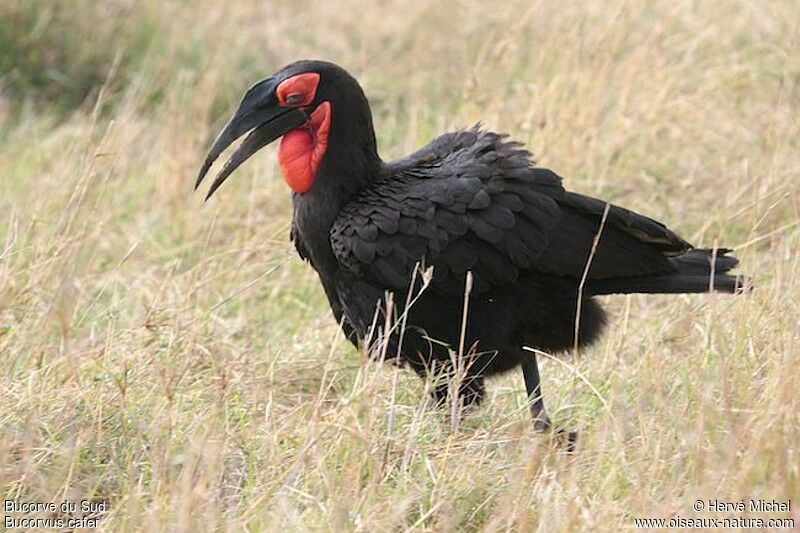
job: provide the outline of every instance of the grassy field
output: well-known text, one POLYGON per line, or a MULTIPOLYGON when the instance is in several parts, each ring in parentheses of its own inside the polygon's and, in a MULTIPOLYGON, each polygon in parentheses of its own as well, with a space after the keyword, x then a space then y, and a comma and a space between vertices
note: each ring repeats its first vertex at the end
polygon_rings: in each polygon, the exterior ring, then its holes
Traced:
MULTIPOLYGON (((694 512, 694 500, 792 499, 792 516, 800 528, 800 254, 800 8, 795 1, 562 2, 546 0, 475 3, 457 1, 307 2, 164 2, 146 0, 33 2, 10 0, 0 4, 0 482, 1 499, 21 502, 106 501, 100 528, 110 530, 452 531, 457 530, 613 531, 634 528, 634 518, 730 517, 749 513, 694 512), (271 148, 249 161, 207 205, 191 187, 209 142, 249 84, 298 58, 324 58, 338 63, 357 75, 371 100, 383 158, 401 156, 447 130, 482 123, 526 143, 540 164, 556 170, 572 190, 594 194, 662 220, 695 244, 735 247, 743 272, 754 274, 757 289, 749 296, 706 295, 606 297, 613 324, 600 342, 579 356, 544 360, 542 385, 556 424, 580 430, 579 452, 571 457, 531 429, 520 375, 491 380, 488 401, 456 428, 424 399, 423 385, 409 372, 368 362, 342 338, 314 272, 297 257, 288 239, 291 205, 271 148)), ((763 518, 787 518, 787 513, 755 513, 763 518)))

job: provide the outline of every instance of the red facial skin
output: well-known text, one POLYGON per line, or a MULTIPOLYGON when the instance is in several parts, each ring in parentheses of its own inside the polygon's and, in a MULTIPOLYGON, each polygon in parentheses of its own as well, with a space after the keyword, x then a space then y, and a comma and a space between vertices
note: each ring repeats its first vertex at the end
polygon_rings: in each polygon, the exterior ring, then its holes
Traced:
MULTIPOLYGON (((304 125, 285 134, 281 141, 278 152, 278 161, 285 180, 292 190, 298 193, 304 193, 311 189, 315 176, 328 145, 331 115, 331 103, 326 101, 318 105, 304 125)), ((276 89, 279 105, 289 107, 307 107, 314 100, 320 77, 318 73, 304 73, 283 81, 276 89)))
POLYGON ((284 135, 281 141, 278 152, 278 159, 285 181, 295 192, 304 193, 311 189, 316 172, 327 149, 330 124, 331 108, 330 102, 325 101, 316 108, 305 125, 289 132, 284 135))
POLYGON ((314 100, 320 79, 320 74, 311 72, 297 75, 287 79, 280 83, 276 90, 279 105, 286 107, 302 107, 310 104, 314 100), (302 99, 298 101, 290 100, 292 96, 298 96, 302 99))

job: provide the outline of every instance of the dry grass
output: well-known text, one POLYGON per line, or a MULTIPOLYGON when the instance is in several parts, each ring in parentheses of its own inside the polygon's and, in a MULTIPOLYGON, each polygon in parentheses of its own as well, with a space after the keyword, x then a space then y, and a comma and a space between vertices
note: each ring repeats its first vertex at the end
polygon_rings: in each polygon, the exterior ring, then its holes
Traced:
MULTIPOLYGON (((470 530, 614 530, 633 527, 633 517, 697 516, 690 506, 698 498, 800 500, 800 325, 800 228, 800 10, 795 2, 699 1, 569 4, 547 0, 494 3, 390 1, 353 6, 343 2, 225 2, 161 3, 115 2, 130 24, 147 24, 153 48, 130 50, 107 40, 106 15, 82 25, 84 46, 121 59, 104 67, 105 91, 95 86, 85 105, 57 120, 47 107, 8 98, 0 107, 0 412, 0 488, 4 498, 22 501, 107 500, 110 507, 100 526, 113 530, 470 530), (367 362, 341 338, 313 271, 296 257, 288 241, 289 201, 271 149, 247 163, 206 206, 190 188, 209 139, 247 85, 292 59, 324 56, 356 73, 371 98, 384 157, 400 156, 447 129, 481 121, 524 142, 574 190, 597 194, 665 221, 696 244, 737 246, 743 272, 754 273, 758 289, 750 296, 607 297, 614 323, 602 341, 579 357, 543 363, 545 394, 557 423, 581 430, 580 452, 570 459, 531 429, 519 375, 492 380, 488 402, 455 430, 423 398, 422 385, 409 373, 367 362)), ((74 20, 92 16, 86 2, 74 1, 74 20)))

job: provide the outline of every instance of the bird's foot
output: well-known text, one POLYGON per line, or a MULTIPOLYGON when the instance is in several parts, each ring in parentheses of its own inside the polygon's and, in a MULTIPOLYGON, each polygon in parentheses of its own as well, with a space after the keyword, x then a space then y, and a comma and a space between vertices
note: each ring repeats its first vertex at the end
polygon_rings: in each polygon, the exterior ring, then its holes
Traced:
POLYGON ((571 431, 560 428, 556 428, 553 434, 553 437, 559 447, 563 447, 568 454, 574 454, 576 447, 579 433, 576 431, 571 431))
POLYGON ((534 430, 540 433, 544 433, 549 432, 552 426, 549 418, 545 412, 535 413, 534 411, 533 416, 533 424, 534 430))
POLYGON ((579 432, 566 430, 562 428, 553 428, 552 424, 546 412, 542 409, 538 411, 532 409, 533 421, 534 430, 539 433, 549 434, 557 446, 564 448, 567 453, 571 454, 575 452, 579 432))

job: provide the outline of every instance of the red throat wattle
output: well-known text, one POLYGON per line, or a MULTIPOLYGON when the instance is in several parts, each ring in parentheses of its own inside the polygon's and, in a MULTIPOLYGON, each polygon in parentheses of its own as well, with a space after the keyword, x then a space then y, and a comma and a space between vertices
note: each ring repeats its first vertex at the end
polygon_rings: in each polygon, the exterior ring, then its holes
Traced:
POLYGON ((331 112, 331 105, 328 100, 320 104, 311 114, 306 124, 285 134, 281 141, 278 152, 278 161, 285 180, 292 190, 299 193, 305 193, 311 188, 317 171, 328 146, 331 112))

